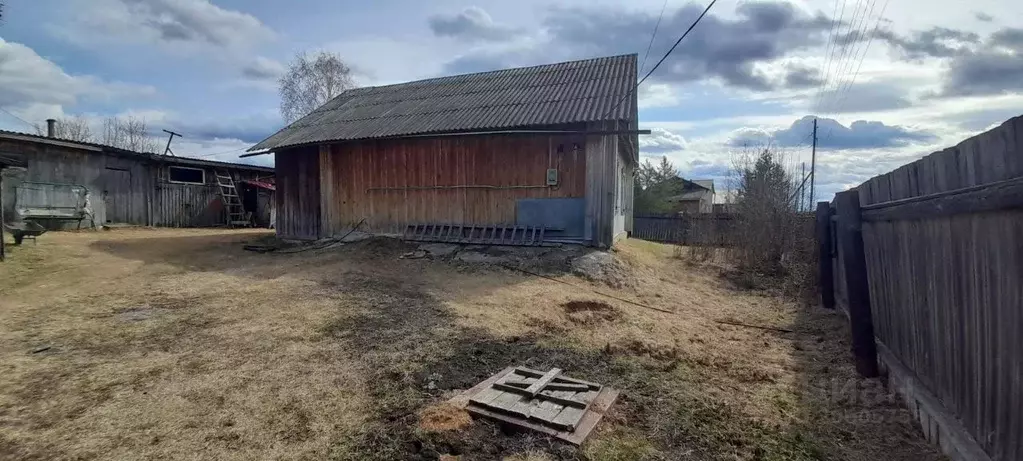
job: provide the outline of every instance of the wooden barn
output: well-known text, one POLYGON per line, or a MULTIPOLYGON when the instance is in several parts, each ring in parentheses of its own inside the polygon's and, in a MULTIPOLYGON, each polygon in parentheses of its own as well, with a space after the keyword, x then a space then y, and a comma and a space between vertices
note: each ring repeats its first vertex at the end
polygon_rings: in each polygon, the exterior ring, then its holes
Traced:
POLYGON ((2 211, 8 220, 30 219, 51 229, 110 224, 173 227, 207 227, 235 225, 253 225, 269 227, 272 223, 271 210, 274 200, 274 168, 135 152, 99 144, 70 141, 47 136, 0 131, 0 155, 15 156, 23 161, 21 167, 4 169, 0 181, 2 211), (232 187, 220 187, 229 182, 232 187))
POLYGON ((359 230, 429 240, 516 244, 556 241, 580 243, 607 248, 631 230, 633 174, 638 158, 637 101, 635 91, 637 67, 634 54, 423 80, 393 85, 353 89, 346 92, 253 147, 250 151, 275 154, 278 191, 277 235, 286 239, 314 239, 342 235, 362 223, 359 230))

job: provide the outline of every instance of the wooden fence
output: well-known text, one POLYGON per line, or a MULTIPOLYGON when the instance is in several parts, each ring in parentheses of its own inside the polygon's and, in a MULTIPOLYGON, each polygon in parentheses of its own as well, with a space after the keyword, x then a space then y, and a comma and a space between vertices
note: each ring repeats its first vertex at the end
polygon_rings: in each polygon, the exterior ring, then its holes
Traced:
POLYGON ((641 239, 669 243, 697 246, 727 246, 731 243, 733 223, 736 216, 729 214, 716 214, 639 215, 634 217, 631 237, 641 239))
POLYGON ((866 182, 851 191, 840 193, 833 203, 821 202, 817 215, 823 305, 843 309, 850 319, 857 369, 866 376, 884 373, 918 418, 927 437, 955 460, 1023 460, 1023 116, 1009 120, 996 128, 866 182))

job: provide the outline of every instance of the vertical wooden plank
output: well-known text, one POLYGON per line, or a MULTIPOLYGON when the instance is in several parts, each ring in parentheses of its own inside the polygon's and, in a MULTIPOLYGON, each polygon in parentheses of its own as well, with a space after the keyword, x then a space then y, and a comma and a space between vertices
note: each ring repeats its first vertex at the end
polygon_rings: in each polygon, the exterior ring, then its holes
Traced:
POLYGON ((854 190, 836 194, 839 238, 845 255, 846 280, 852 338, 852 347, 858 373, 865 377, 878 377, 877 355, 870 308, 869 287, 863 245, 858 191, 854 190))

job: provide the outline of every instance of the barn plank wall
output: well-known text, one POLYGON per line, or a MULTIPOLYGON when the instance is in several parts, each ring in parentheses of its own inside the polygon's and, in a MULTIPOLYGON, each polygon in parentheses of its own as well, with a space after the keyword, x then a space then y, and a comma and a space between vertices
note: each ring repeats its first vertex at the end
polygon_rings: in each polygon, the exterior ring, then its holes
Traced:
MULTIPOLYGON (((460 136, 382 140, 335 144, 319 154, 321 170, 317 172, 323 183, 321 191, 324 208, 317 213, 323 221, 322 236, 336 235, 347 231, 365 218, 360 230, 382 234, 401 234, 409 223, 496 224, 514 224, 516 220, 516 200, 528 198, 581 198, 585 196, 587 155, 585 138, 578 135, 516 135, 460 136), (548 167, 559 171, 558 186, 546 186, 546 174, 548 167)), ((283 155, 278 155, 278 175, 286 175, 281 169, 283 155)))
MULTIPOLYGON (((68 147, 42 144, 0 140, 0 150, 23 154, 28 165, 25 170, 8 170, 5 174, 4 213, 8 216, 15 216, 16 188, 24 182, 33 182, 80 185, 86 187, 90 193, 91 202, 97 225, 107 222, 106 202, 115 200, 124 206, 130 224, 148 225, 148 202, 152 188, 152 179, 144 164, 103 154, 99 152, 68 147), (127 176, 130 180, 129 187, 116 187, 111 178, 115 173, 120 177, 127 176)), ((73 222, 46 222, 50 229, 73 228, 78 224, 73 222)))
MULTIPOLYGON (((630 181, 634 166, 625 158, 627 154, 621 151, 622 144, 619 135, 589 135, 586 139, 587 162, 586 167, 586 231, 594 246, 605 248, 611 247, 615 239, 625 235, 625 218, 627 214, 625 198, 622 188, 630 181)), ((604 124, 594 124, 589 128, 593 131, 607 131, 616 129, 616 125, 609 123, 604 124)), ((631 199, 627 206, 631 208, 631 199)))
MULTIPOLYGON (((1023 328, 1023 247, 1020 243, 1023 227, 1023 116, 1008 120, 1000 126, 862 184, 857 188, 862 209, 862 231, 872 317, 881 362, 921 423, 926 435, 954 459, 1023 460, 1023 328)), ((835 288, 845 286, 841 261, 835 276, 835 288)), ((848 293, 837 292, 839 306, 848 302, 848 293)))
MULTIPOLYGON (((27 169, 6 169, 4 173, 3 210, 6 216, 15 216, 17 188, 26 183, 74 184, 86 187, 90 193, 90 203, 97 225, 112 224, 171 227, 204 227, 223 226, 226 221, 212 166, 184 164, 180 165, 173 161, 152 160, 149 156, 105 153, 101 148, 58 142, 54 144, 22 141, 0 140, 0 151, 13 152, 23 155, 27 163, 27 169), (206 173, 206 185, 170 183, 167 169, 172 165, 203 169, 206 173)), ((64 197, 46 197, 46 188, 22 187, 23 194, 38 194, 23 197, 24 200, 58 206, 64 197)), ((237 180, 252 179, 271 174, 264 171, 226 166, 221 169, 231 172, 237 180)), ((50 229, 64 229, 77 227, 77 222, 43 221, 50 229)), ((265 222, 269 220, 269 209, 260 219, 265 222)), ((91 224, 87 219, 82 226, 91 224)))
POLYGON ((321 237, 320 152, 316 146, 282 150, 275 153, 275 161, 277 188, 277 235, 282 238, 308 240, 321 237))

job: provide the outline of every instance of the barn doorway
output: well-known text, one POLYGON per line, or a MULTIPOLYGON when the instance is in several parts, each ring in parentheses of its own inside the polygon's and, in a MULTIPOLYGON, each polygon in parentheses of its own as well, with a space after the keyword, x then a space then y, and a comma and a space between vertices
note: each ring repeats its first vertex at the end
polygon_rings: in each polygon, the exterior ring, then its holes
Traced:
POLYGON ((103 197, 105 208, 105 223, 129 223, 132 204, 131 183, 131 172, 127 169, 107 167, 105 170, 105 175, 103 197))

